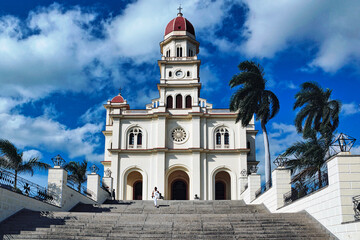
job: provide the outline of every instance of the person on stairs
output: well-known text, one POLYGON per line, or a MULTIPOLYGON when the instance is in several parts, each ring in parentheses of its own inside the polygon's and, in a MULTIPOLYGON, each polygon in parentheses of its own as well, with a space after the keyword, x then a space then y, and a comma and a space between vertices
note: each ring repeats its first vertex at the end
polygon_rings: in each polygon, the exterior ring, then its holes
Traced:
POLYGON ((155 187, 152 193, 152 197, 154 201, 154 206, 158 208, 159 208, 158 204, 157 203, 158 198, 159 200, 160 195, 159 190, 158 192, 157 187, 155 187))

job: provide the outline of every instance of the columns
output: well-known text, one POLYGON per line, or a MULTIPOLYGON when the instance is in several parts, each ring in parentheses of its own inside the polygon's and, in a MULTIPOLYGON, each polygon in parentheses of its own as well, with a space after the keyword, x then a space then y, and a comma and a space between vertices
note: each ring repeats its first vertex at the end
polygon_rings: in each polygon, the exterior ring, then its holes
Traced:
POLYGON ((54 166, 56 167, 49 169, 48 174, 48 188, 49 192, 53 194, 55 204, 61 207, 64 205, 65 201, 64 190, 67 184, 67 172, 62 168, 58 166, 54 166))
POLYGON ((291 191, 291 170, 283 167, 279 167, 272 171, 272 187, 274 188, 276 197, 275 196, 276 202, 276 209, 280 208, 280 207, 284 206, 284 194, 290 191, 291 191))
POLYGON ((248 177, 248 187, 249 195, 245 197, 249 198, 244 200, 247 202, 248 203, 252 201, 257 197, 255 197, 255 193, 261 186, 261 176, 258 174, 250 174, 248 177))
POLYGON ((87 175, 87 190, 91 190, 89 192, 91 193, 91 197, 94 201, 98 201, 99 193, 100 187, 101 189, 100 182, 100 177, 99 175, 95 173, 92 173, 87 175))
POLYGON ((338 198, 337 202, 339 205, 335 210, 339 211, 341 215, 341 222, 354 221, 354 212, 353 208, 352 197, 360 194, 360 156, 351 156, 349 152, 341 152, 327 162, 329 183, 329 187, 331 187, 336 190, 331 195, 338 198))
POLYGON ((113 178, 111 177, 103 177, 102 182, 103 186, 107 189, 108 189, 109 192, 112 193, 113 187, 113 178))

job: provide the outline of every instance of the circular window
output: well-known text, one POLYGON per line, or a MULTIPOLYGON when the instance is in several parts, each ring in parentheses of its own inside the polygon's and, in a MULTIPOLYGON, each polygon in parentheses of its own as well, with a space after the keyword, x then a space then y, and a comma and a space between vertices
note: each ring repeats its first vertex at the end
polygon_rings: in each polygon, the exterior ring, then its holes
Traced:
POLYGON ((187 135, 186 131, 182 128, 181 127, 177 127, 172 131, 171 136, 173 141, 178 143, 182 142, 186 140, 187 135))

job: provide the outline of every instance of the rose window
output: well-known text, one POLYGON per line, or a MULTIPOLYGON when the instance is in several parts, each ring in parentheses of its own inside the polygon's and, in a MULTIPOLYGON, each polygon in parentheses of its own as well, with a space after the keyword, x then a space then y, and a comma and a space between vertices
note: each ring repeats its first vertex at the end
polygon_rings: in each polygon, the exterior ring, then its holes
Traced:
POLYGON ((186 133, 184 129, 180 127, 175 128, 172 132, 171 136, 172 136, 173 141, 178 142, 183 142, 186 138, 186 133))

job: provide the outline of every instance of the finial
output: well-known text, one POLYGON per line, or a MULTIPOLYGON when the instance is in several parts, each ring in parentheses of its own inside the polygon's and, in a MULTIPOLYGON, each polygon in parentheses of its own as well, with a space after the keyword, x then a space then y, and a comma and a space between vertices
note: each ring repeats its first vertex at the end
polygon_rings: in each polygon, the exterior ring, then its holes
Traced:
POLYGON ((119 91, 119 95, 121 95, 122 88, 120 86, 119 91))
POLYGON ((179 11, 177 15, 179 16, 183 16, 182 12, 180 11, 184 8, 181 8, 181 3, 179 7, 177 10, 179 11))

